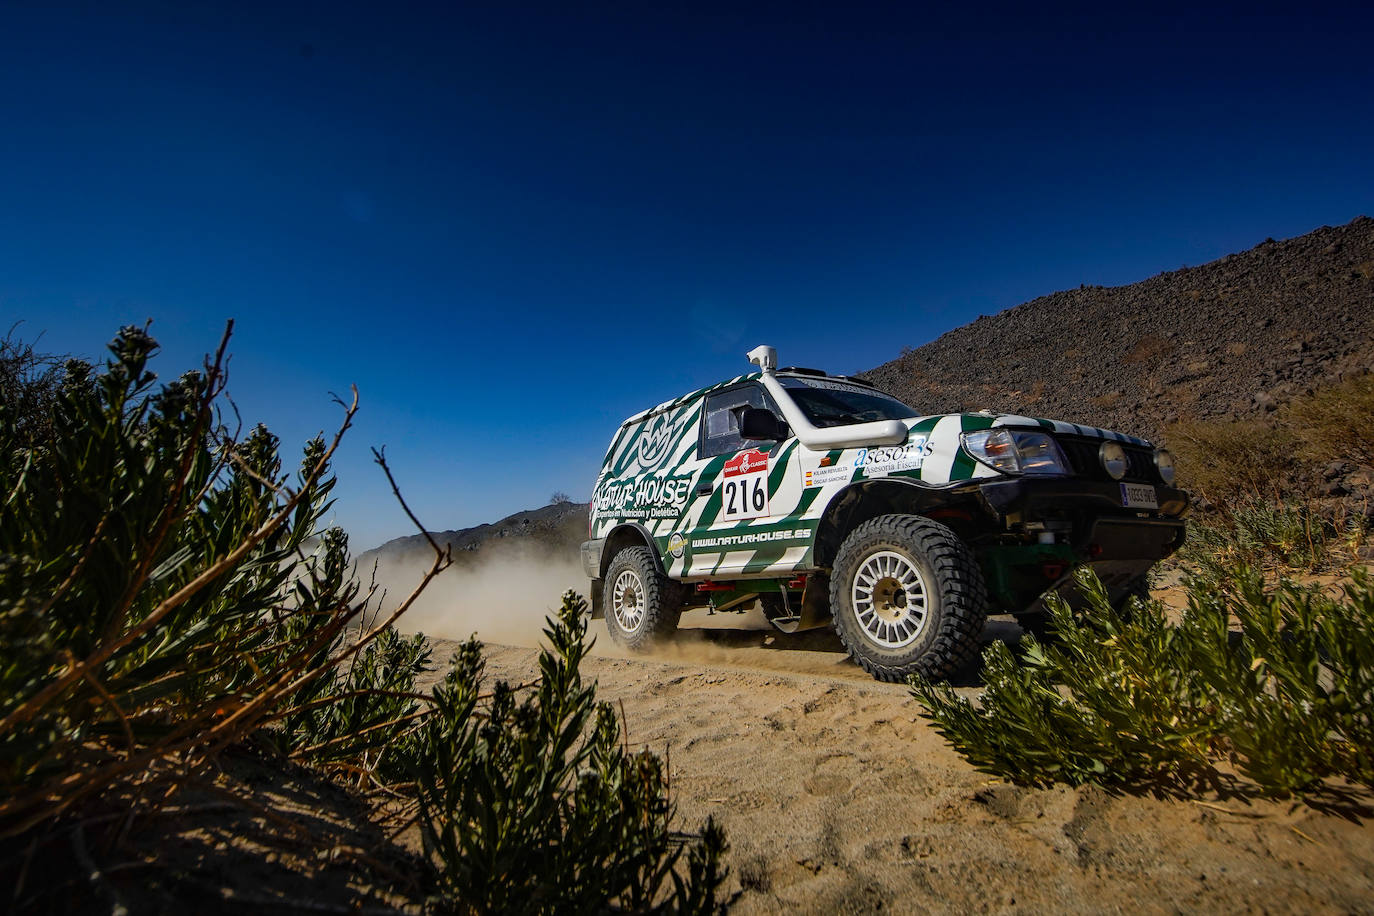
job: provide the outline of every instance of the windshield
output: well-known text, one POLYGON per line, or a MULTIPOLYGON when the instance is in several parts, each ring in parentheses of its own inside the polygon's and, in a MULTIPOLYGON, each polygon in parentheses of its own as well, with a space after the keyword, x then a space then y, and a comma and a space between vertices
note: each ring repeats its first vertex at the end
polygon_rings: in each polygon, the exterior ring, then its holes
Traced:
POLYGON ((919 415, 916 410, 892 397, 867 387, 832 379, 788 377, 778 379, 814 426, 824 428, 874 421, 908 419, 919 415))

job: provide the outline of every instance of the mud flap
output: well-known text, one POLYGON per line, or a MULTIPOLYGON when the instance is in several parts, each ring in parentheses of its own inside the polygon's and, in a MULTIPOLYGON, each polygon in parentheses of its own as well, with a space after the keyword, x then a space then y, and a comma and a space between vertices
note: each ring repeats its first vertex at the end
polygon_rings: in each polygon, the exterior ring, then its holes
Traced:
POLYGON ((599 619, 604 618, 603 596, 604 588, 604 580, 600 579, 592 579, 590 587, 589 614, 590 619, 599 619))
MULTIPOLYGON (((831 622, 831 612, 829 600, 829 575, 823 572, 816 572, 808 575, 802 593, 799 608, 795 599, 788 595, 785 588, 781 593, 785 599, 792 598, 780 616, 769 616, 770 623, 781 632, 789 634, 829 626, 831 622)), ((767 605, 764 614, 768 614, 767 605)))

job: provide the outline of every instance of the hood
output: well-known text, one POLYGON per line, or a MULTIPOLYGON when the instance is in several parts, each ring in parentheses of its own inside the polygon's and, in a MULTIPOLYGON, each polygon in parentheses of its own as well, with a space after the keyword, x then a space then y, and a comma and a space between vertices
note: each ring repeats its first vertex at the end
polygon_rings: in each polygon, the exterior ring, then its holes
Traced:
POLYGON ((990 418, 992 427, 1036 428, 1059 434, 1071 435, 1108 441, 1115 441, 1144 448, 1154 448, 1150 441, 1116 431, 1056 420, 1015 415, 1000 415, 978 414, 990 418))

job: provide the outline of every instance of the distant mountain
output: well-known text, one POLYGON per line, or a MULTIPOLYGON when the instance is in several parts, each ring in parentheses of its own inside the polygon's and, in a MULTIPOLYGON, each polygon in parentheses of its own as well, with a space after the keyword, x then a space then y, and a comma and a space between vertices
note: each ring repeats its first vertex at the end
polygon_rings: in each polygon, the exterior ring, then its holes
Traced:
MULTIPOLYGON (((585 504, 560 502, 537 509, 518 512, 497 522, 458 530, 430 532, 440 547, 450 547, 456 563, 461 565, 468 558, 476 559, 485 545, 495 542, 508 543, 520 542, 533 546, 547 547, 553 553, 571 552, 575 555, 581 542, 587 538, 587 508, 585 504)), ((358 569, 365 572, 375 560, 384 563, 410 560, 432 554, 426 538, 421 533, 391 540, 357 556, 358 569)))
POLYGON ((1119 287, 1088 286, 1047 295, 965 325, 862 375, 927 414, 984 408, 1081 422, 1155 436, 1169 423, 1181 418, 1236 418, 1258 415, 1311 388, 1374 366, 1374 219, 1362 216, 1341 227, 1324 227, 1284 242, 1266 241, 1247 251, 1119 287))

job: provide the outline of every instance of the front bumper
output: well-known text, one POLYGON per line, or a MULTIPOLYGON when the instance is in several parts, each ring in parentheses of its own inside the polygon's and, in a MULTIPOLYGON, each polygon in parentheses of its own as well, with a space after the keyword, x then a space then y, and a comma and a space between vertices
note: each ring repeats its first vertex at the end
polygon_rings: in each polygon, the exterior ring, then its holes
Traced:
POLYGON ((979 486, 979 502, 1005 536, 998 544, 985 546, 981 553, 993 604, 1008 612, 1023 613, 1041 609, 1046 589, 1073 597, 1072 570, 1080 565, 1092 567, 1114 598, 1124 593, 1156 563, 1174 553, 1184 543, 1189 494, 1173 487, 1154 486, 1158 509, 1125 507, 1120 484, 1076 478, 1017 478, 988 481, 979 486))
POLYGON ((993 480, 980 484, 979 493, 985 508, 1011 525, 1051 520, 1091 518, 1169 520, 1180 524, 1189 507, 1189 496, 1185 491, 1171 487, 1154 485, 1158 509, 1140 509, 1123 506, 1120 483, 1086 480, 1077 478, 1027 477, 993 480))
POLYGON ((1173 487, 1154 486, 1158 509, 1145 509, 1123 506, 1121 486, 1114 482, 1088 481, 1072 478, 1018 478, 985 482, 979 487, 979 497, 985 510, 999 519, 1004 530, 1050 530, 1093 559, 1164 559, 1182 545, 1185 532, 1184 518, 1190 502, 1187 492, 1173 487))

